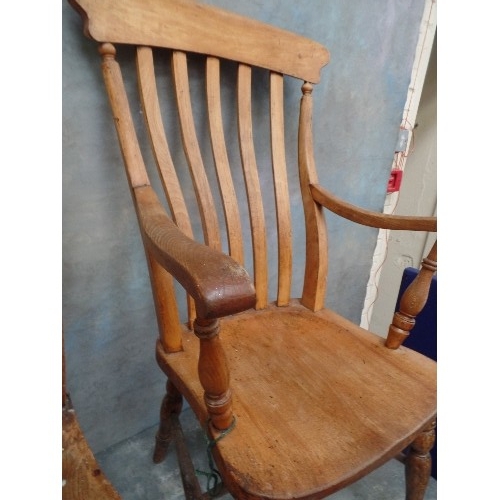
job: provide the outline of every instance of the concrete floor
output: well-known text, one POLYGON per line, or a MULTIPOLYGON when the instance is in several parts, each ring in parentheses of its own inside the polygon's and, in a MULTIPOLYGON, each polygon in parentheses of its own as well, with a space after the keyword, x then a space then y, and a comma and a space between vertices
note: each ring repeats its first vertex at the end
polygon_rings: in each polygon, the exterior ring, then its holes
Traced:
MULTIPOLYGON (((166 459, 163 463, 156 465, 152 462, 152 452, 157 426, 144 431, 97 454, 96 457, 102 469, 124 500, 182 500, 184 496, 174 448, 170 449, 166 459)), ((405 496, 404 475, 404 467, 399 461, 393 460, 351 486, 328 497, 333 500, 403 500, 405 496)), ((187 408, 181 413, 181 421, 195 468, 207 471, 206 445, 204 436, 191 410, 187 408)), ((432 477, 424 500, 435 500, 437 496, 437 483, 432 477)), ((231 495, 224 495, 221 500, 231 500, 231 495)), ((205 491, 203 478, 201 478, 202 489, 205 491)))

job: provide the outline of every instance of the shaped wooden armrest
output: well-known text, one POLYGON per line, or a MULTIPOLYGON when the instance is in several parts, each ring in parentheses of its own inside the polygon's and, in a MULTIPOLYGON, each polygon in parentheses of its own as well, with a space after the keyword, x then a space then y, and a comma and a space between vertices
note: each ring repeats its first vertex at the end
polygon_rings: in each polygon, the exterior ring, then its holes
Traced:
POLYGON ((134 189, 134 193, 138 215, 145 244, 158 262, 162 266, 177 280, 194 299, 198 319, 213 319, 244 311, 255 306, 255 291, 251 280, 245 269, 228 256, 195 241, 185 235, 168 216, 151 186, 142 186, 134 189))
POLYGON ((409 216, 390 215, 366 210, 346 202, 337 197, 324 188, 316 184, 310 184, 310 189, 313 199, 318 203, 329 210, 349 220, 363 225, 383 229, 437 232, 437 217, 409 216))

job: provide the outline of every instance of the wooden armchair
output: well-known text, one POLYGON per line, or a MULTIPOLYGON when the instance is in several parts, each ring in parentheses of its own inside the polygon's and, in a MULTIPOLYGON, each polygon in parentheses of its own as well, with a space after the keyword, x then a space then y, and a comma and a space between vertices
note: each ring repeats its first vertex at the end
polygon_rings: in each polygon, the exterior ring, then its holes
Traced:
POLYGON ((215 467, 228 491, 236 498, 257 499, 321 498, 347 486, 411 446, 406 462, 408 500, 422 499, 428 479, 436 409, 436 362, 400 345, 412 327, 415 317, 424 304, 429 281, 436 268, 435 246, 391 327, 387 341, 324 307, 327 278, 327 235, 324 208, 360 224, 376 227, 436 232, 436 218, 384 215, 363 210, 342 201, 321 187, 315 171, 312 126, 312 92, 329 57, 326 48, 306 38, 190 0, 70 0, 71 5, 83 16, 85 34, 98 42, 103 73, 145 248, 159 326, 156 360, 168 378, 153 461, 161 462, 173 437, 176 444, 187 498, 204 498, 182 444, 178 418, 184 397, 208 434, 215 467), (290 205, 285 151, 283 82, 285 74, 303 81, 298 128, 298 166, 305 221, 305 268, 301 298, 291 298, 292 252, 290 205), (268 247, 266 243, 266 221, 253 140, 252 74, 268 71, 270 145, 278 246, 278 286, 275 294, 268 291, 268 247), (175 142, 168 143, 163 124, 165 90, 157 91, 157 75, 169 61, 182 143, 198 208, 204 242, 197 242, 181 183, 175 142), (136 46, 138 92, 150 144, 168 205, 165 209, 145 162, 130 109, 130 101, 116 55, 121 44, 136 46), (235 65, 238 137, 246 193, 237 193, 232 179, 235 167, 228 161, 221 100, 221 66, 228 61, 235 65), (203 58, 206 75, 206 125, 196 126, 192 110, 194 96, 188 80, 188 60, 203 58), (210 138, 216 175, 210 175, 199 144, 200 129, 210 138), (253 255, 246 261, 242 213, 248 213, 253 255), (187 293, 187 301, 177 302, 176 280, 187 293), (187 313, 187 322, 182 321, 178 306, 187 313), (240 203, 246 198, 247 210, 240 203))

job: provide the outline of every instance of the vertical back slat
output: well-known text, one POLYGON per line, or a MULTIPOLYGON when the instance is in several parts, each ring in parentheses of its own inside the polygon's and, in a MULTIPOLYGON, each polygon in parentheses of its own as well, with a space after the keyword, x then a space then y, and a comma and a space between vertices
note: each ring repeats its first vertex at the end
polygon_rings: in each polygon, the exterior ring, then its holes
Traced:
POLYGON ((224 211, 226 223, 229 253, 240 264, 244 264, 244 256, 240 215, 229 164, 224 135, 222 121, 220 86, 220 64, 218 58, 207 57, 206 70, 206 88, 210 135, 217 175, 224 211))
POLYGON ((181 127, 183 144, 197 198, 201 218, 205 244, 220 251, 221 246, 217 215, 214 202, 205 170, 196 134, 190 96, 186 54, 175 50, 172 55, 172 65, 177 103, 181 127))
POLYGON ((171 156, 165 134, 159 103, 155 77, 152 49, 148 47, 137 47, 137 65, 139 89, 142 105, 154 156, 169 205, 173 220, 186 235, 193 237, 192 227, 184 198, 171 156))
POLYGON ((251 68, 241 63, 238 68, 238 123, 240 146, 249 210, 252 236, 254 276, 257 300, 256 305, 257 309, 265 308, 268 301, 267 295, 268 291, 267 253, 265 221, 263 205, 254 148, 252 125, 251 96, 251 68))
MULTIPOLYGON (((154 156, 160 177, 174 222, 188 237, 193 237, 192 227, 184 198, 171 156, 166 137, 160 109, 154 69, 153 55, 151 47, 137 47, 137 67, 139 91, 145 118, 154 156)), ((194 301, 188 296, 187 305, 189 323, 191 326, 195 316, 194 301)), ((176 302, 174 293, 165 294, 171 301, 176 302)), ((171 306, 163 308, 167 310, 173 310, 171 306)))
POLYGON ((285 152, 284 123, 283 94, 283 75, 271 71, 270 76, 270 109, 272 162, 273 168, 278 238, 278 291, 277 302, 278 306, 288 305, 290 298, 292 271, 291 218, 285 152))

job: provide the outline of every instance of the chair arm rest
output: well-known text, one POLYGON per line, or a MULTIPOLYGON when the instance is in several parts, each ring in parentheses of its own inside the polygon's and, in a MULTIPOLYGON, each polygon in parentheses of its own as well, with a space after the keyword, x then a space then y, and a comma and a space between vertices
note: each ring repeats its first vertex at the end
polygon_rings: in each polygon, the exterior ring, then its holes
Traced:
POLYGON ((230 257, 188 237, 170 219, 151 186, 142 186, 134 189, 134 193, 138 216, 145 245, 160 265, 166 269, 185 289, 194 299, 197 317, 201 319, 213 319, 244 311, 255 306, 256 297, 253 284, 246 270, 230 257))
POLYGON ((367 210, 348 203, 340 199, 324 188, 317 184, 310 184, 310 189, 313 199, 318 203, 329 210, 349 220, 363 225, 383 229, 437 232, 437 217, 409 216, 404 216, 384 214, 367 210))

